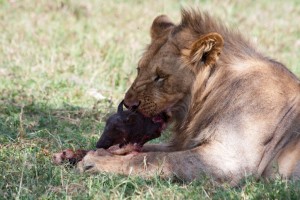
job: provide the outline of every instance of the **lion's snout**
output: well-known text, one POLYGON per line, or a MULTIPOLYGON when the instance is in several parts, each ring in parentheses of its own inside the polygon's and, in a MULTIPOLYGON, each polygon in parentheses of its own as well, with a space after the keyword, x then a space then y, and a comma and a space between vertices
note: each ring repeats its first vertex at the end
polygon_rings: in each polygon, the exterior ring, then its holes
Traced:
POLYGON ((131 91, 133 90, 129 90, 126 94, 124 99, 124 103, 125 107, 129 108, 131 110, 136 110, 139 106, 141 102, 137 99, 135 94, 131 91))

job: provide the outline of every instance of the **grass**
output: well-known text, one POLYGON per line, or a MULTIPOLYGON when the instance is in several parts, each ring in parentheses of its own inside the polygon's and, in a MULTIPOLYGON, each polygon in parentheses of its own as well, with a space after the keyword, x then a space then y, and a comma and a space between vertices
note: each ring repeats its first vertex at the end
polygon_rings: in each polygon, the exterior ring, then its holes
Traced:
POLYGON ((91 175, 87 174, 80 174, 74 169, 61 166, 54 166, 51 162, 51 153, 66 148, 93 148, 103 129, 105 118, 113 111, 136 75, 136 64, 146 44, 150 42, 149 29, 154 17, 162 13, 168 14, 177 23, 180 18, 180 7, 184 6, 201 8, 210 12, 221 19, 231 27, 236 28, 255 42, 261 51, 287 65, 295 74, 300 75, 300 31, 298 22, 300 21, 300 3, 296 0, 284 2, 279 0, 245 1, 232 0, 218 1, 183 1, 167 0, 154 2, 136 0, 116 1, 93 0, 89 1, 67 0, 37 0, 11 1, 0 0, 0 172, 0 199, 163 199, 291 199, 300 199, 300 182, 285 181, 278 178, 270 182, 254 180, 250 178, 245 179, 241 187, 235 188, 225 187, 217 187, 209 178, 187 184, 169 180, 162 180, 156 177, 150 180, 106 174, 91 175))

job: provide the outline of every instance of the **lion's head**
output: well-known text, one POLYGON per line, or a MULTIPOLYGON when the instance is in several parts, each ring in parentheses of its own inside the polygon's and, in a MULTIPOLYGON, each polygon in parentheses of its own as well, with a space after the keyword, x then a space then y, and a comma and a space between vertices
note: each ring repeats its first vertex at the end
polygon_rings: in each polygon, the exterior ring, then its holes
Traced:
POLYGON ((191 97, 191 89, 194 82, 195 78, 201 69, 206 68, 210 68, 216 61, 220 53, 223 46, 223 40, 220 34, 213 32, 203 34, 191 37, 192 34, 187 34, 188 29, 183 29, 182 24, 175 26, 166 15, 160 15, 153 21, 151 29, 151 43, 140 60, 137 67, 138 73, 135 80, 127 92, 124 101, 127 106, 131 108, 137 108, 144 116, 160 118, 163 113, 171 113, 175 108, 180 106, 186 99, 191 97))

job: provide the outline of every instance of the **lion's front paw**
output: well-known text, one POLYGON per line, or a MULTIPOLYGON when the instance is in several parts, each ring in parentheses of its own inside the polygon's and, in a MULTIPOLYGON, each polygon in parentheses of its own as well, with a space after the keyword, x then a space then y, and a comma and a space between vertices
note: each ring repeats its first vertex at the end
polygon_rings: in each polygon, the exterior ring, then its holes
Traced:
POLYGON ((88 152, 86 156, 77 164, 77 167, 81 173, 82 172, 88 171, 93 169, 95 165, 95 161, 92 158, 94 157, 95 151, 91 151, 89 152, 88 152))
MULTIPOLYGON (((103 171, 103 169, 102 168, 106 166, 108 159, 109 161, 109 157, 112 157, 112 154, 109 152, 103 149, 99 149, 95 151, 89 151, 85 157, 77 164, 77 168, 78 168, 80 172, 92 172, 103 171)), ((106 171, 105 168, 104 171, 106 171)))

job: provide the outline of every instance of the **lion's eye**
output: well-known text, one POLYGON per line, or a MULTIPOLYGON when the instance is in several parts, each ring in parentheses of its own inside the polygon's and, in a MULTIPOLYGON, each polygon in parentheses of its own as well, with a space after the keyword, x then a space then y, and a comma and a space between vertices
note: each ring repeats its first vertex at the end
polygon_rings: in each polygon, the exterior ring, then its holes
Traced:
POLYGON ((159 82, 163 81, 166 77, 165 76, 157 75, 154 80, 155 82, 159 82))
POLYGON ((156 82, 157 82, 161 79, 163 79, 158 75, 157 75, 154 80, 156 82))
POLYGON ((154 76, 154 81, 156 82, 160 82, 166 79, 167 79, 168 75, 166 73, 159 69, 157 69, 156 74, 155 78, 154 76))

